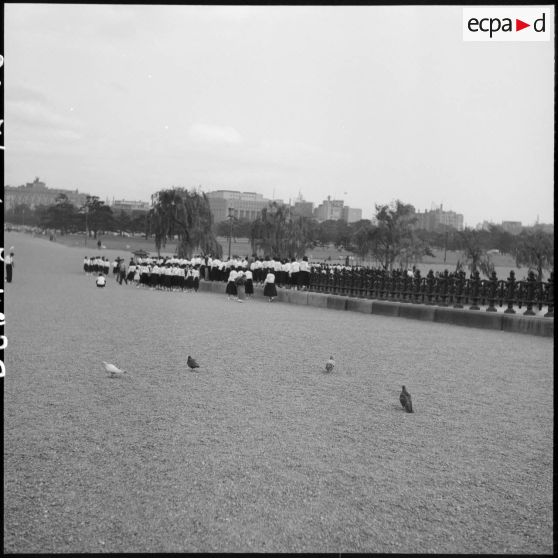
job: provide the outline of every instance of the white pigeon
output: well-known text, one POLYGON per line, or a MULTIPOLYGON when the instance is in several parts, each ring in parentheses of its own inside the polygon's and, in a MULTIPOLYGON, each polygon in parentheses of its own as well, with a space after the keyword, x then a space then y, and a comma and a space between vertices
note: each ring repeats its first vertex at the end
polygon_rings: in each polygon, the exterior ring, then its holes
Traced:
POLYGON ((119 369, 115 365, 102 361, 105 369, 110 375, 110 377, 114 378, 115 377, 127 373, 127 371, 119 369))
POLYGON ((330 358, 327 362, 325 366, 326 371, 328 372, 332 372, 335 365, 335 362, 332 355, 330 358))

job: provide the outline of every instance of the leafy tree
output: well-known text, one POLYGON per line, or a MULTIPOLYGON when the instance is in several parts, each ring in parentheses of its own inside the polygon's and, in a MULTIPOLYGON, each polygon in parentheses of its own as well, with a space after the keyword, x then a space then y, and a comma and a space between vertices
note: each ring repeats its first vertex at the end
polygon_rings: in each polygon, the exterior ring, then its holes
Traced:
POLYGON ((60 230, 62 234, 66 234, 71 229, 75 228, 77 223, 77 209, 69 200, 65 194, 59 194, 56 198, 54 204, 48 207, 42 216, 41 221, 41 226, 60 230))
POLYGON ((22 203, 23 204, 18 204, 11 208, 5 211, 4 217, 6 222, 8 222, 19 225, 30 225, 35 223, 34 212, 28 204, 22 203))
POLYGON ((514 250, 515 241, 513 235, 507 231, 504 230, 501 226, 495 225, 489 225, 489 234, 491 238, 491 247, 499 250, 503 254, 512 254, 514 250))
POLYGON ((175 187, 158 191, 152 195, 152 207, 148 215, 148 231, 154 234, 156 248, 160 252, 161 247, 166 245, 166 241, 177 234, 179 240, 178 249, 178 256, 190 258, 194 250, 200 250, 205 254, 211 253, 221 256, 222 249, 213 232, 213 219, 207 196, 203 193, 175 187))
POLYGON ((130 230, 135 233, 144 233, 147 239, 148 220, 149 216, 148 212, 142 211, 133 211, 132 213, 130 225, 130 230))
POLYGON ((554 235, 545 232, 536 226, 533 230, 523 230, 518 236, 516 245, 513 253, 518 267, 525 266, 536 271, 538 275, 538 280, 542 282, 543 276, 543 270, 549 270, 553 268, 554 264, 554 235))
POLYGON ((132 219, 130 215, 125 211, 121 210, 118 215, 114 217, 114 223, 121 236, 123 232, 127 232, 131 231, 131 227, 132 219))
POLYGON ((336 245, 338 240, 338 227, 337 220, 332 220, 331 219, 319 223, 317 227, 316 232, 315 240, 322 246, 326 246, 330 244, 336 245))
POLYGON ((488 277, 494 270, 494 266, 486 250, 486 231, 479 231, 467 228, 459 232, 461 244, 461 249, 464 261, 458 261, 458 268, 462 267, 464 262, 468 264, 468 268, 472 274, 478 270, 488 277))
MULTIPOLYGON (((237 219, 235 216, 232 223, 232 238, 236 240, 238 238, 249 238, 251 232, 252 222, 246 219, 237 219)), ((215 235, 228 237, 231 228, 231 224, 229 220, 225 220, 215 224, 215 235)))
POLYGON ((85 226, 87 233, 93 232, 93 237, 97 239, 97 235, 100 230, 112 230, 115 226, 115 224, 111 208, 101 201, 98 196, 91 196, 87 195, 85 203, 80 210, 84 215, 85 226))
POLYGON ((290 207, 271 202, 267 208, 262 209, 260 215, 252 224, 250 237, 252 250, 255 254, 260 250, 267 254, 281 258, 303 257, 308 247, 313 246, 312 235, 313 226, 308 218, 292 214, 290 207))
POLYGON ((401 265, 407 265, 409 260, 417 261, 424 255, 432 255, 429 245, 425 242, 420 240, 413 226, 417 219, 414 215, 414 207, 409 204, 405 204, 399 200, 395 200, 391 205, 376 205, 376 218, 378 226, 372 253, 384 268, 391 270, 395 261, 399 261, 401 265))
POLYGON ((363 261, 368 254, 373 250, 374 242, 378 229, 372 225, 369 220, 361 220, 351 226, 351 236, 350 241, 347 245, 346 248, 359 256, 363 261))

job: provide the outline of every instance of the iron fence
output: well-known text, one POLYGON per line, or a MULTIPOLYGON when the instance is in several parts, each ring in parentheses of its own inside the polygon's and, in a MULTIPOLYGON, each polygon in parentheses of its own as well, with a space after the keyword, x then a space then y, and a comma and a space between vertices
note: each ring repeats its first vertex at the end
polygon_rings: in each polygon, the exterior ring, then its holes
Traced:
POLYGON ((424 278, 417 269, 412 276, 404 271, 395 270, 391 272, 369 268, 340 269, 325 267, 311 269, 309 291, 352 297, 418 304, 435 305, 445 307, 464 308, 468 306, 469 310, 480 310, 482 306, 487 306, 486 312, 496 312, 498 307, 506 306, 504 313, 513 314, 519 312, 527 316, 536 314, 534 307, 541 311, 544 307, 548 307, 544 317, 553 318, 554 300, 554 275, 553 270, 547 282, 537 280, 534 272, 530 271, 526 280, 515 280, 515 272, 511 270, 508 279, 499 279, 494 271, 489 279, 481 279, 478 270, 467 279, 465 272, 450 273, 446 271, 435 275, 431 269, 424 278))

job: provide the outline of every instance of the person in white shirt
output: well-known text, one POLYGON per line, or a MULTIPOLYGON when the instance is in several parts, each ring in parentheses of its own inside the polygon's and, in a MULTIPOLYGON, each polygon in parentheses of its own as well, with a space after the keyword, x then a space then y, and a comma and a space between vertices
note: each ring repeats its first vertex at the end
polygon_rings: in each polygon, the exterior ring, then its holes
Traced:
POLYGON ((185 274, 185 285, 187 292, 191 292, 193 288, 193 275, 192 271, 191 266, 187 266, 187 268, 185 274))
POLYGON ((232 269, 229 274, 226 289, 226 293, 230 301, 231 296, 238 297, 238 293, 237 288, 235 281, 235 280, 237 276, 237 272, 233 269, 232 269))
POLYGON ((253 279, 257 284, 261 283, 261 275, 262 263, 261 259, 256 259, 250 266, 250 268, 253 274, 253 279))
POLYGON ((197 292, 199 288, 200 276, 200 270, 201 264, 196 264, 196 266, 192 270, 193 284, 193 288, 194 292, 197 292))
POLYGON ((13 274, 13 270, 15 267, 14 257, 14 253, 12 250, 9 255, 5 257, 6 273, 6 281, 9 283, 13 282, 12 281, 13 274))
POLYGON ((290 271, 291 264, 287 259, 283 259, 280 269, 277 274, 277 284, 281 287, 288 287, 289 283, 290 271))
POLYGON ((304 289, 308 289, 310 284, 310 271, 308 259, 305 255, 302 260, 299 264, 299 272, 298 283, 300 288, 304 289))
POLYGON ((102 288, 104 288, 106 284, 106 280, 105 276, 101 273, 99 273, 99 275, 96 280, 96 283, 97 287, 102 288))
POLYGON ((271 303, 277 295, 277 291, 275 283, 275 275, 269 271, 265 279, 264 286, 264 296, 268 298, 271 303))
POLYGON ((134 281, 134 276, 136 271, 136 267, 137 267, 133 259, 130 259, 130 260, 128 268, 127 281, 131 282, 134 281))
POLYGON ((247 297, 247 298, 251 298, 254 292, 253 283, 253 274, 251 270, 248 270, 244 272, 244 273, 246 281, 245 284, 245 293, 247 297))
POLYGON ((292 258, 290 266, 290 274, 289 281, 290 287, 298 290, 298 281, 300 268, 300 264, 296 259, 292 258))

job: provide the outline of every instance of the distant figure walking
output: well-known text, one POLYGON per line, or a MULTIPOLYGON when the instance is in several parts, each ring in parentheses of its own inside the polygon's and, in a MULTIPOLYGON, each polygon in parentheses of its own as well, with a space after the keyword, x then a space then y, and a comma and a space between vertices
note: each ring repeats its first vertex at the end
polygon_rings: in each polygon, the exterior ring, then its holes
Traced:
POLYGON ((6 270, 6 281, 11 284, 13 275, 13 270, 15 266, 14 259, 14 252, 10 250, 10 254, 5 258, 6 270))
POLYGON ((123 260, 119 262, 118 275, 118 280, 120 285, 122 285, 123 280, 126 284, 128 284, 127 271, 125 262, 123 260))

